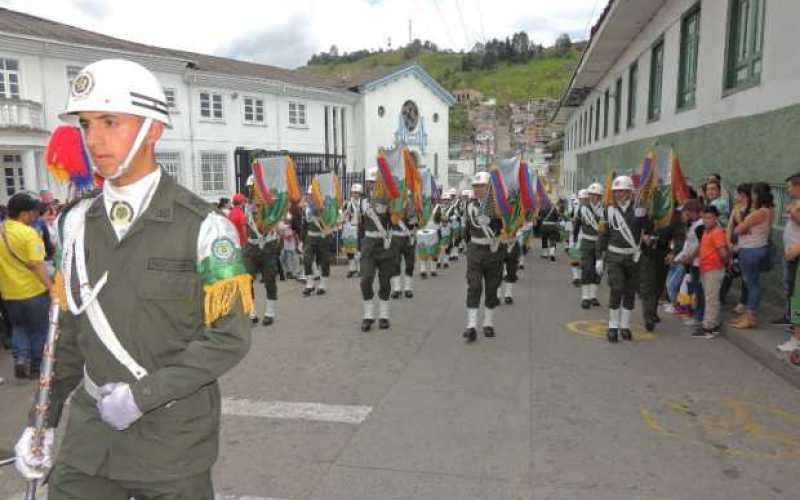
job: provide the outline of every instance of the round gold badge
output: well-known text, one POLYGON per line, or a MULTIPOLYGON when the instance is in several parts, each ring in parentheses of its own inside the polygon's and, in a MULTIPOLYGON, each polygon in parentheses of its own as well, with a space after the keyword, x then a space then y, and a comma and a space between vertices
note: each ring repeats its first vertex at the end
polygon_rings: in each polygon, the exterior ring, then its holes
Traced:
POLYGON ((110 210, 110 218, 113 225, 129 225, 132 221, 134 213, 132 206, 128 202, 122 201, 114 201, 110 210))

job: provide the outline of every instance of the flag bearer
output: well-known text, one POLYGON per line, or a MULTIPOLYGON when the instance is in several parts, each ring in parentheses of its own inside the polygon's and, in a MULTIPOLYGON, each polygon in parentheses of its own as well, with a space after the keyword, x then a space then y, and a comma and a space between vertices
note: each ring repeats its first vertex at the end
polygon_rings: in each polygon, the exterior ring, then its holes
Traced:
POLYGON ((312 189, 309 184, 304 215, 305 219, 304 262, 304 270, 306 277, 305 286, 302 295, 308 297, 314 292, 315 284, 313 277, 313 264, 316 263, 322 275, 316 290, 316 295, 323 295, 327 292, 328 279, 330 275, 330 233, 324 230, 314 205, 311 200, 312 189))
MULTIPOLYGON (((276 316, 277 286, 276 279, 278 272, 278 265, 281 248, 281 242, 276 228, 266 229, 258 213, 259 207, 252 203, 247 206, 247 219, 246 232, 247 242, 243 254, 245 266, 249 274, 255 279, 260 273, 266 289, 266 300, 265 311, 262 323, 265 327, 273 324, 276 316)), ((258 316, 254 307, 249 317, 253 323, 258 323, 258 316)))
POLYGON ((581 261, 581 307, 586 310, 593 306, 601 306, 597 296, 597 292, 601 277, 597 271, 597 261, 599 252, 598 245, 598 240, 604 225, 604 212, 602 203, 603 187, 598 183, 593 183, 586 190, 587 198, 586 203, 581 205, 578 214, 579 235, 578 237, 581 261))
POLYGON ((416 246, 416 232, 418 221, 413 202, 409 200, 406 206, 405 214, 397 218, 398 223, 392 225, 392 244, 397 255, 395 275, 392 279, 392 299, 398 299, 404 294, 406 298, 413 298, 413 276, 415 264, 416 246))
POLYGON ((558 207, 556 203, 550 203, 549 208, 545 210, 540 223, 541 225, 540 230, 542 242, 542 249, 541 258, 548 258, 555 263, 557 245, 560 240, 560 222, 561 216, 558 207))
POLYGON ((344 212, 343 238, 345 242, 345 251, 348 261, 348 268, 347 279, 359 275, 358 229, 360 222, 360 206, 363 193, 363 186, 359 183, 354 183, 351 188, 351 196, 346 204, 344 212), (351 243, 354 238, 355 244, 351 243))

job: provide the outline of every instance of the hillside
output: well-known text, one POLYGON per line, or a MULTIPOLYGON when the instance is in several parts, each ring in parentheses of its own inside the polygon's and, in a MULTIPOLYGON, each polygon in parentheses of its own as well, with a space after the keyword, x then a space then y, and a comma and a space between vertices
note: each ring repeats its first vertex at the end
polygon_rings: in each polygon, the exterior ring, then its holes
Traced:
POLYGON ((579 54, 578 50, 572 50, 563 56, 556 55, 554 51, 546 50, 544 55, 523 64, 510 64, 502 63, 491 69, 475 69, 467 71, 462 71, 462 60, 465 54, 421 50, 418 56, 412 59, 405 58, 403 49, 372 54, 355 62, 332 63, 306 66, 298 70, 319 76, 329 77, 352 78, 357 75, 372 73, 416 61, 449 91, 465 87, 477 89, 488 96, 496 97, 499 105, 514 101, 525 100, 530 97, 559 97, 567 83, 574 65, 578 62, 579 54))

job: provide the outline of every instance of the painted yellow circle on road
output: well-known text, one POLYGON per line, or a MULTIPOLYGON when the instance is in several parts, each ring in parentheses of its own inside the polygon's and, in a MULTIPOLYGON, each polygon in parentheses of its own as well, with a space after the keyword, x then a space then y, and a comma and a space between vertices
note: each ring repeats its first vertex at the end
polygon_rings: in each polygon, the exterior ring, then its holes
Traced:
POLYGON ((800 415, 780 409, 759 404, 731 399, 705 399, 684 396, 665 400, 653 405, 641 405, 640 412, 645 424, 653 431, 664 436, 676 438, 690 444, 707 448, 711 451, 727 456, 761 460, 795 460, 800 458, 800 415))
MULTIPOLYGON (((571 332, 580 335, 597 338, 605 340, 608 329, 608 323, 604 320, 578 320, 565 324, 566 328, 571 332)), ((632 326, 631 330, 634 336, 634 340, 652 340, 658 337, 655 333, 649 332, 638 326, 632 326)))

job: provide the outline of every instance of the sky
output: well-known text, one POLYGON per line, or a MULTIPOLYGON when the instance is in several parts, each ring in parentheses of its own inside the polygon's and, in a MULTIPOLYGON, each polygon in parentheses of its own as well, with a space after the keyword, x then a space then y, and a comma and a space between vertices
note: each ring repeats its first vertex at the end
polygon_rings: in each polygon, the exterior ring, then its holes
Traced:
POLYGON ((441 48, 468 50, 477 42, 509 36, 518 31, 526 31, 532 40, 547 46, 561 33, 567 33, 575 40, 587 38, 589 27, 597 19, 608 0, 231 0, 218 1, 155 0, 0 0, 0 6, 109 35, 146 44, 216 55, 288 68, 303 66, 310 56, 336 45, 340 52, 403 46, 409 41, 409 19, 413 38, 433 41, 441 48))

